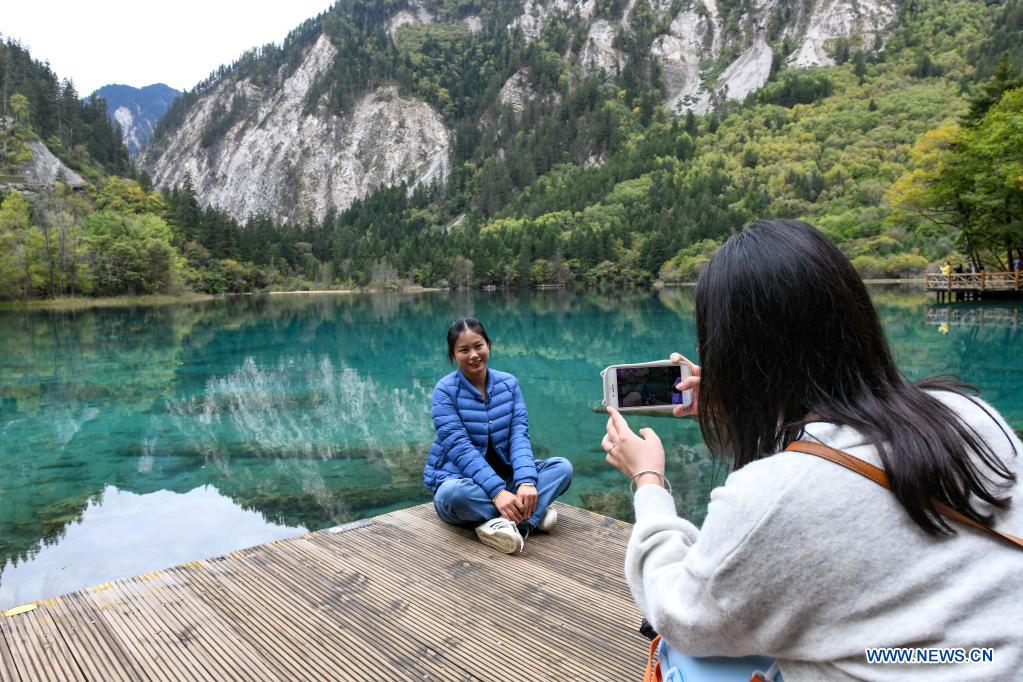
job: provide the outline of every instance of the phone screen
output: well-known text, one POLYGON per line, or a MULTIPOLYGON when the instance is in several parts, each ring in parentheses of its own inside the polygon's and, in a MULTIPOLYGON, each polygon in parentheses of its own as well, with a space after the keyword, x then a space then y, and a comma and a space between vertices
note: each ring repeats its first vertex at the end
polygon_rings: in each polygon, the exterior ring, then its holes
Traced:
POLYGON ((676 405, 683 404, 684 392, 674 388, 681 380, 681 368, 678 364, 670 366, 634 367, 616 368, 618 403, 620 407, 630 407, 676 405))

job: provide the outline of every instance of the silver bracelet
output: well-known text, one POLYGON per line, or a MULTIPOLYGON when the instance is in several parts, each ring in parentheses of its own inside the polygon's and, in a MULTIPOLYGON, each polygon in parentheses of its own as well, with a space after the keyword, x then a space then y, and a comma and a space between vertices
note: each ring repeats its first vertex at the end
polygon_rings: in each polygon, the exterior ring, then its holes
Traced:
POLYGON ((637 488, 637 479, 641 476, 647 474, 652 474, 658 476, 661 480, 663 486, 671 495, 672 491, 671 484, 663 473, 653 470, 644 470, 636 473, 630 480, 629 491, 630 489, 630 495, 635 495, 637 488))

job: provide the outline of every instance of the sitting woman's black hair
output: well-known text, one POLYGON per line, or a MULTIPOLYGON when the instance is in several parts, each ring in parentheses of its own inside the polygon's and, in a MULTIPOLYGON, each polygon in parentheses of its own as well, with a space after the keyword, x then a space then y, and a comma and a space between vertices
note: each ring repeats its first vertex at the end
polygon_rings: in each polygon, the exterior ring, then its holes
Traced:
POLYGON ((993 517, 977 508, 977 500, 1005 510, 1011 498, 998 496, 1016 477, 967 423, 928 391, 939 390, 963 393, 970 388, 957 380, 936 377, 912 384, 895 366, 880 322, 863 282, 841 251, 814 227, 796 220, 763 220, 750 224, 720 247, 699 279, 695 296, 697 331, 702 372, 700 388, 700 428, 711 452, 725 457, 734 469, 778 451, 800 436, 807 422, 824 421, 855 427, 875 446, 900 504, 917 525, 932 535, 953 532, 947 521, 935 511, 934 499, 989 527, 993 517))
POLYGON ((472 331, 480 335, 485 341, 489 348, 492 344, 483 326, 476 317, 466 317, 455 320, 449 328, 447 334, 448 358, 450 362, 454 362, 454 350, 457 340, 462 333, 466 331, 472 331))

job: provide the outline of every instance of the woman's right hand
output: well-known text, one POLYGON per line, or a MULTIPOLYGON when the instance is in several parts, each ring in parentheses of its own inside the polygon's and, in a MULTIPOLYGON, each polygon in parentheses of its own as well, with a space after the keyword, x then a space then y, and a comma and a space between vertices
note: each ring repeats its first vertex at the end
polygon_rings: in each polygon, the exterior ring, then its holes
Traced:
POLYGON ((670 354, 669 360, 674 363, 683 363, 689 368, 691 375, 687 378, 681 381, 676 387, 677 390, 692 390, 692 401, 689 407, 678 405, 673 408, 672 414, 677 417, 684 417, 693 416, 698 413, 699 395, 699 389, 701 370, 700 366, 695 364, 678 352, 670 354))
POLYGON ((494 498, 493 502, 501 516, 516 524, 522 523, 527 518, 524 513, 519 497, 507 490, 503 490, 494 498))

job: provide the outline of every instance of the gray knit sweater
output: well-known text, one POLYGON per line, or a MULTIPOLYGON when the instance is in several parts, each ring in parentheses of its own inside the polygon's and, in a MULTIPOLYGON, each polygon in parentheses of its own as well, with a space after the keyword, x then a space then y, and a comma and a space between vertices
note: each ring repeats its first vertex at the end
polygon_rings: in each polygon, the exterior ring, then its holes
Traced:
MULTIPOLYGON (((639 608, 673 647, 692 655, 769 655, 778 658, 786 682, 829 680, 1023 680, 1023 551, 980 531, 955 524, 956 536, 937 538, 926 534, 911 521, 892 493, 857 474, 818 457, 796 453, 780 453, 744 466, 714 491, 702 529, 677 516, 672 497, 658 485, 642 486, 635 495, 636 520, 626 556, 626 577, 639 608), (993 662, 940 665, 867 664, 865 649, 869 647, 993 647, 993 662)), ((1023 456, 1023 446, 993 408, 983 405, 995 418, 969 399, 949 393, 936 393, 979 433, 1018 477, 1020 469, 1012 447, 1023 456)), ((854 429, 816 422, 807 428, 806 436, 880 466, 873 448, 854 429)), ((1023 537, 1023 482, 1008 491, 1017 503, 997 520, 997 527, 1023 537)))

